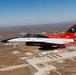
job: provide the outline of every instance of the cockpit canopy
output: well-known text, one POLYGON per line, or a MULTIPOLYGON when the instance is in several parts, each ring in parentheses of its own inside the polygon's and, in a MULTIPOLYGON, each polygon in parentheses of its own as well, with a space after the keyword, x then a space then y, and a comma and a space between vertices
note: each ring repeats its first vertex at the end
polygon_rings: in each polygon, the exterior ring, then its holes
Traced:
POLYGON ((34 38, 32 37, 39 38, 47 38, 43 35, 39 34, 32 34, 26 33, 22 33, 18 36, 21 38, 34 38))

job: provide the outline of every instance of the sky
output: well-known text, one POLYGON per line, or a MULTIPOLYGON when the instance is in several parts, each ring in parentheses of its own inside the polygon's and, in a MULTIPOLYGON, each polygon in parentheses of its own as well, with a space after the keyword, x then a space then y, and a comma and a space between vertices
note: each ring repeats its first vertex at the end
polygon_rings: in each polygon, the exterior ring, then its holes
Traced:
POLYGON ((76 0, 0 0, 0 26, 7 26, 11 25, 9 26, 22 25, 29 25, 36 24, 36 25, 40 24, 44 24, 57 23, 65 22, 76 21, 76 0))

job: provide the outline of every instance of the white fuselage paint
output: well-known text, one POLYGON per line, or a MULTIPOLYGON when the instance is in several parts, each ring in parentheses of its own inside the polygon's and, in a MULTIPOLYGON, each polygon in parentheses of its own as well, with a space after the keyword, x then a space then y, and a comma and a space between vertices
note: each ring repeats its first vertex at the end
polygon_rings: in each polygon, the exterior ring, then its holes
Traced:
POLYGON ((72 39, 60 38, 16 38, 8 40, 8 42, 43 42, 48 43, 61 44, 72 42, 74 42, 74 40, 72 39))

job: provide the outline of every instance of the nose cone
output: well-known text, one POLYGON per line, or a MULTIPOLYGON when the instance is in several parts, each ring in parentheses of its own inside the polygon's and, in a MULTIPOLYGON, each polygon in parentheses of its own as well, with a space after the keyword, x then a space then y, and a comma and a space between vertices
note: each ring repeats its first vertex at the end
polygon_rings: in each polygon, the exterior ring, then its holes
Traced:
POLYGON ((13 37, 15 38, 11 38, 3 40, 0 42, 7 43, 11 42, 12 39, 19 38, 17 37, 13 37))
POLYGON ((6 43, 9 41, 7 40, 3 40, 0 42, 6 43))

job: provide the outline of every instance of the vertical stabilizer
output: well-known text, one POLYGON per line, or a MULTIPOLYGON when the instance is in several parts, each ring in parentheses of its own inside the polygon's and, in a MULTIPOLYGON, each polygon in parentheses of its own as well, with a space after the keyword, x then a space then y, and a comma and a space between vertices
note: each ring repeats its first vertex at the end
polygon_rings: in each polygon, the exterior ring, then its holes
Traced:
POLYGON ((69 30, 64 33, 73 33, 73 35, 76 31, 76 24, 74 24, 69 30))

